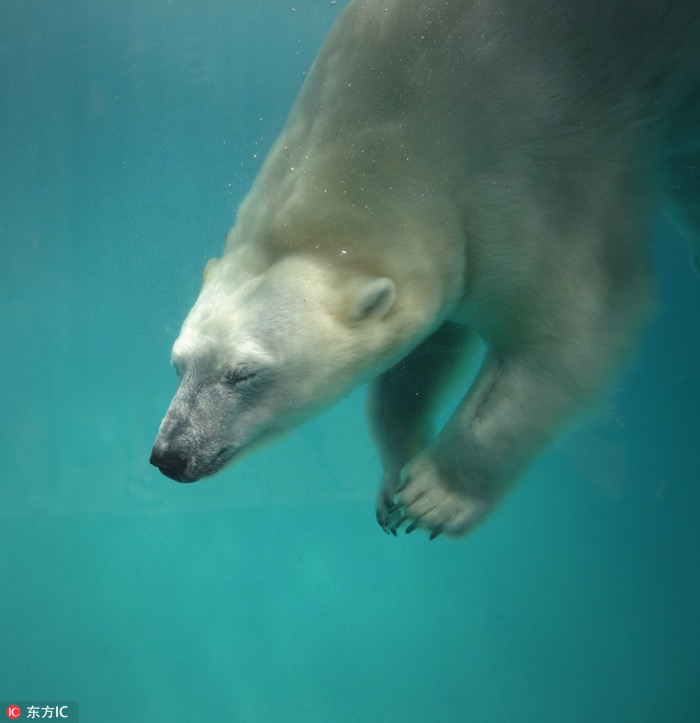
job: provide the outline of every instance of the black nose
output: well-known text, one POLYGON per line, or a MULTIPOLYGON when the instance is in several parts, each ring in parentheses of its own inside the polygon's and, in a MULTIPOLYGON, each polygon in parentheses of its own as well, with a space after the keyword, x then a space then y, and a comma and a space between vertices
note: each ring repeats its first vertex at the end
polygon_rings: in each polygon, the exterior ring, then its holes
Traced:
POLYGON ((187 481, 183 479, 185 470, 187 465, 187 459, 182 457, 176 453, 169 451, 158 451, 154 446, 150 459, 150 464, 157 467, 164 475, 178 482, 187 481))

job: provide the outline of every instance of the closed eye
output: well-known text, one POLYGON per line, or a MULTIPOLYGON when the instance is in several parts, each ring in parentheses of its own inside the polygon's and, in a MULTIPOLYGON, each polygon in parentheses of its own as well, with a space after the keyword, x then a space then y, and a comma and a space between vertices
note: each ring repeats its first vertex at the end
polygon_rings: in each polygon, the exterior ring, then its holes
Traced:
POLYGON ((251 380, 257 376, 257 371, 246 367, 238 367, 227 372, 224 376, 225 381, 227 385, 232 386, 240 384, 251 380))

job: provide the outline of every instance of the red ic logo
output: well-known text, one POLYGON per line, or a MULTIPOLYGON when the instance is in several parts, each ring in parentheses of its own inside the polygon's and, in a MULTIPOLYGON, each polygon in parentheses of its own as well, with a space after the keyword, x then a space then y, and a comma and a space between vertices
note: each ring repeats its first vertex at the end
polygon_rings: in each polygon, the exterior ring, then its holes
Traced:
POLYGON ((16 705, 12 705, 7 708, 6 713, 7 717, 11 719, 16 719, 20 717, 22 712, 20 708, 16 705))

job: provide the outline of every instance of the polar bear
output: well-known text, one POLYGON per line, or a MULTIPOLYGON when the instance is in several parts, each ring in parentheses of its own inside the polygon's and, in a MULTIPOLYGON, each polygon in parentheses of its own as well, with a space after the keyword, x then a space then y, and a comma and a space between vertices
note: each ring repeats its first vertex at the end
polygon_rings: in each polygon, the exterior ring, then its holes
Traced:
POLYGON ((158 433, 150 461, 166 475, 184 483, 198 480, 301 422, 362 383, 369 382, 368 417, 384 469, 377 501, 377 519, 386 533, 423 528, 431 537, 463 535, 484 519, 569 416, 594 395, 631 347, 649 310, 649 239, 653 207, 663 204, 688 235, 696 260, 700 255, 700 6, 693 0, 352 0, 332 29, 305 82, 283 130, 241 206, 221 258, 206 265, 202 290, 174 345, 171 358, 181 382, 158 433), (488 345, 477 376, 442 431, 432 432, 435 405, 448 380, 463 372, 478 337, 488 345))

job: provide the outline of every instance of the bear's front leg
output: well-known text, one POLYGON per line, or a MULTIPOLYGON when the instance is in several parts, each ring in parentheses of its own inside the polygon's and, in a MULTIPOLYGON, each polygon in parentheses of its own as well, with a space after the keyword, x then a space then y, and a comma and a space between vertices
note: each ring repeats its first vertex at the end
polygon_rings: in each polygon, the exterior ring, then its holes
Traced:
POLYGON ((475 348, 478 336, 470 329, 451 323, 446 323, 421 343, 404 359, 372 382, 368 389, 367 408, 369 423, 383 466, 383 477, 377 497, 377 521, 387 534, 395 535, 403 516, 395 506, 394 497, 401 484, 401 471, 408 462, 425 449, 433 437, 433 415, 443 392, 458 372, 462 370, 471 350, 475 348))
POLYGON ((495 507, 534 456, 550 441, 563 422, 581 402, 598 389, 606 373, 619 354, 618 344, 602 345, 599 338, 567 338, 559 342, 560 349, 552 348, 552 340, 537 350, 538 345, 507 353, 490 349, 475 382, 443 430, 430 445, 405 466, 389 513, 401 516, 395 527, 407 522, 406 533, 421 527, 430 533, 430 540, 439 535, 460 536, 471 530, 495 507))
POLYGON ((547 441, 577 394, 535 358, 509 356, 490 350, 472 387, 438 437, 403 468, 399 484, 389 509, 399 519, 395 526, 408 522, 406 533, 420 527, 428 531, 431 539, 442 533, 456 537, 470 531, 495 506, 530 459, 547 441))
MULTIPOLYGON (((578 233, 553 260, 547 283, 534 271, 530 285, 521 285, 520 296, 497 308, 486 331, 489 349, 475 381, 440 434, 404 467, 390 514, 402 516, 396 525, 407 523, 406 532, 422 527, 432 538, 440 534, 459 537, 472 529, 497 505, 529 463, 550 442, 567 419, 600 391, 604 381, 634 344, 649 312, 648 254, 638 206, 618 200, 616 213, 582 220, 578 233)), ((477 297, 485 310, 484 294, 477 297)), ((558 248, 554 242, 543 248, 558 248)))

